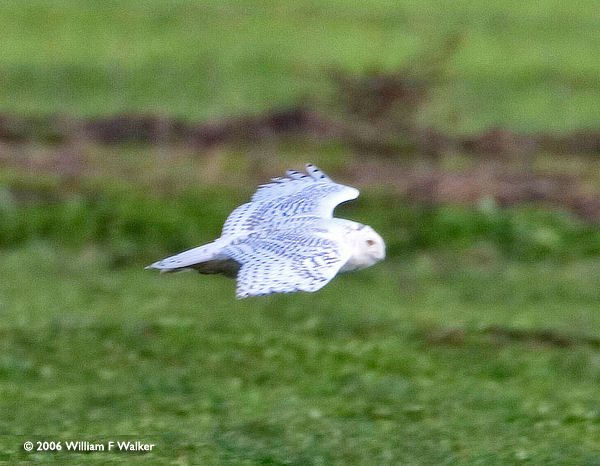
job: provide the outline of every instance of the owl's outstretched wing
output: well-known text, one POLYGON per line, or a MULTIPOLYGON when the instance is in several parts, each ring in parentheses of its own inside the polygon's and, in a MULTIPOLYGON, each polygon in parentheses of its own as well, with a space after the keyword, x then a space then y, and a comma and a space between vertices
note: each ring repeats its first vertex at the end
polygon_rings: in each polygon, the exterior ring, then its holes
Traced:
POLYGON ((261 230, 236 239, 223 249, 223 253, 241 264, 237 277, 237 285, 236 294, 237 298, 269 294, 277 292, 282 293, 301 291, 313 292, 325 286, 338 272, 351 255, 347 245, 331 237, 327 231, 314 226, 281 230, 261 230))
POLYGON ((228 217, 223 228, 222 237, 239 235, 266 228, 285 228, 295 223, 302 223, 303 219, 310 218, 331 218, 334 210, 338 204, 358 197, 360 191, 351 187, 335 183, 315 166, 308 164, 305 173, 287 170, 286 177, 272 179, 272 183, 261 186, 252 197, 251 201, 235 209, 228 217))

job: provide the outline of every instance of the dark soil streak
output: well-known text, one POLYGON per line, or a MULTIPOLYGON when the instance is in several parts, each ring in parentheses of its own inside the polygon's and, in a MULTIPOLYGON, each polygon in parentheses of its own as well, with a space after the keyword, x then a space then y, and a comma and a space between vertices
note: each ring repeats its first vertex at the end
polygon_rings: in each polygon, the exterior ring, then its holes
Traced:
POLYGON ((489 342, 496 346, 517 343, 543 347, 569 348, 585 346, 595 349, 600 349, 600 337, 596 336, 563 334, 557 331, 546 329, 520 329, 497 325, 493 325, 477 330, 468 330, 462 327, 440 328, 426 331, 423 336, 427 344, 434 345, 459 346, 466 344, 469 340, 478 341, 483 337, 489 338, 489 342))
POLYGON ((455 137, 435 129, 390 121, 384 122, 358 118, 350 121, 338 120, 305 108, 292 108, 268 112, 262 115, 227 118, 196 123, 154 115, 121 115, 81 120, 62 116, 22 117, 8 114, 0 115, 0 141, 13 143, 33 141, 47 143, 57 143, 75 140, 88 140, 105 144, 132 143, 154 145, 185 144, 195 148, 207 148, 225 144, 257 142, 293 135, 301 135, 318 139, 336 140, 348 147, 372 154, 389 156, 405 153, 440 155, 447 152, 460 151, 486 157, 521 157, 541 151, 563 154, 600 154, 600 131, 579 131, 564 135, 542 134, 522 134, 503 128, 492 128, 478 135, 455 137))

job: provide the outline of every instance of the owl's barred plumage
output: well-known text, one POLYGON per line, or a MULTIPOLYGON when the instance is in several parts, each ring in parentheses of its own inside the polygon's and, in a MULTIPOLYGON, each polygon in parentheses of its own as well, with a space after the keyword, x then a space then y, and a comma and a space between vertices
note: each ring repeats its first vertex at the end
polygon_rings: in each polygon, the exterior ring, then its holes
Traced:
POLYGON ((194 269, 206 274, 219 273, 237 280, 236 296, 240 298, 276 293, 300 291, 314 292, 326 285, 338 272, 371 266, 385 257, 385 245, 381 237, 369 227, 349 220, 333 218, 333 210, 338 204, 356 198, 359 193, 358 189, 335 183, 315 166, 308 164, 305 173, 288 170, 285 177, 274 178, 271 183, 260 186, 250 201, 234 210, 224 224, 221 237, 213 242, 158 261, 148 267, 167 272, 194 269))

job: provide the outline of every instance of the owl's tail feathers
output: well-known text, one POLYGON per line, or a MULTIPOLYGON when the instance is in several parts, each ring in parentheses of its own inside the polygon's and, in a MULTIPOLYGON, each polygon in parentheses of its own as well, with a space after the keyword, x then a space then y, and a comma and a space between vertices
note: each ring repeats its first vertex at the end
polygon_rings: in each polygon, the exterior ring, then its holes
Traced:
POLYGON ((219 254, 221 247, 214 242, 188 250, 149 265, 146 269, 157 269, 164 273, 196 268, 207 262, 227 260, 227 257, 223 257, 219 254))

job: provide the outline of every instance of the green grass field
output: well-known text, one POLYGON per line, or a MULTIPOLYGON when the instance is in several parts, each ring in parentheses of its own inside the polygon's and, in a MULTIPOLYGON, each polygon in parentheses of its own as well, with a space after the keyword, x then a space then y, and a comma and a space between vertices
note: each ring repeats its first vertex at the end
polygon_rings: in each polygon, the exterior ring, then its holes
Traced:
MULTIPOLYGON (((26 135, 20 143, 0 137, 0 464, 83 464, 410 465, 600 464, 600 225, 577 219, 566 204, 528 204, 502 209, 489 196, 467 204, 416 204, 399 195, 393 179, 370 179, 361 172, 396 163, 408 169, 449 173, 494 172, 568 177, 591 206, 600 187, 598 154, 533 154, 528 161, 478 158, 449 149, 437 161, 412 154, 377 156, 345 147, 343 140, 314 142, 300 135, 198 149, 182 146, 103 145, 87 140, 26 135), (357 184, 362 197, 337 209, 335 215, 371 225, 387 241, 387 260, 369 269, 338 276, 321 291, 236 300, 232 280, 192 273, 160 275, 143 267, 163 257, 215 239, 228 213, 249 198, 256 185, 310 161, 317 164, 337 181, 357 184), (67 452, 66 441, 141 440, 156 445, 151 453, 67 452), (61 441, 61 452, 25 452, 25 441, 61 441)), ((33 116, 58 114, 73 123, 90 116, 148 112, 187 120, 216 119, 303 104, 343 121, 332 74, 404 70, 422 72, 448 42, 456 42, 432 85, 430 98, 416 116, 419 127, 434 126, 452 134, 474 132, 495 125, 527 132, 556 133, 599 128, 600 115, 600 22, 596 2, 438 1, 256 1, 54 1, 0 2, 0 113, 33 116)))
POLYGON ((523 264, 499 260, 480 271, 461 259, 422 252, 414 257, 395 257, 374 269, 341 277, 318 294, 285 295, 235 302, 233 284, 223 279, 186 274, 164 277, 141 271, 141 267, 109 268, 99 252, 72 253, 38 244, 3 253, 4 268, 10 271, 0 286, 2 333, 0 431, 1 458, 11 465, 17 459, 44 462, 174 461, 184 464, 503 464, 523 461, 538 464, 598 463, 600 424, 596 390, 600 377, 597 350, 584 345, 568 348, 495 341, 479 331, 487 325, 558 329, 569 334, 599 334, 598 314, 600 263, 598 258, 558 264, 523 264), (23 453, 21 446, 24 440, 98 440, 139 439, 158 444, 153 454, 135 455, 23 453), (446 344, 430 337, 439 328, 465 328, 465 338, 446 344))
POLYGON ((358 219, 374 226, 388 242, 388 260, 370 269, 340 276, 318 293, 272 296, 236 301, 232 281, 190 273, 162 276, 142 267, 171 252, 207 241, 218 234, 221 221, 248 193, 224 187, 209 187, 157 197, 131 183, 96 180, 66 189, 58 178, 13 173, 4 193, 2 229, 4 278, 0 284, 0 375, 0 460, 68 463, 141 462, 193 464, 495 464, 526 462, 537 464, 594 464, 600 460, 600 416, 596 391, 600 376, 597 347, 584 339, 600 334, 600 231, 553 212, 528 208, 499 210, 441 207, 434 210, 408 206, 380 194, 364 192, 360 203, 339 208, 339 216, 358 219), (123 440, 144 440, 157 445, 153 453, 25 453, 22 448, 24 441, 123 440), (573 339, 568 347, 538 338, 525 341, 500 338, 485 331, 493 325, 528 331, 548 330, 573 339), (19 201, 19 194, 56 196, 55 201, 19 201))
POLYGON ((109 1, 101 2, 60 0, 51 2, 36 0, 25 2, 3 2, 0 6, 0 39, 4 47, 0 59, 0 109, 25 114, 58 113, 80 115, 112 114, 119 112, 150 112, 199 119, 253 112, 315 100, 320 105, 331 100, 332 84, 329 74, 333 68, 349 72, 419 67, 419 57, 434 53, 450 38, 458 38, 458 47, 447 63, 445 76, 436 84, 431 101, 420 116, 425 122, 457 132, 477 131, 495 124, 527 131, 562 131, 597 126, 600 116, 600 24, 595 0, 584 0, 573 3, 545 0, 532 4, 512 0, 447 2, 438 0, 404 1, 371 0, 362 2, 304 0, 291 3, 271 1, 109 1))

